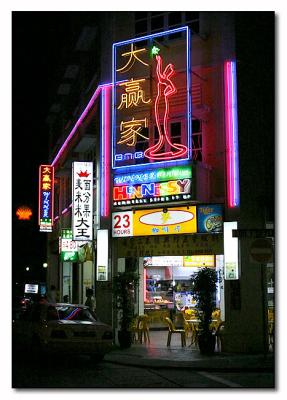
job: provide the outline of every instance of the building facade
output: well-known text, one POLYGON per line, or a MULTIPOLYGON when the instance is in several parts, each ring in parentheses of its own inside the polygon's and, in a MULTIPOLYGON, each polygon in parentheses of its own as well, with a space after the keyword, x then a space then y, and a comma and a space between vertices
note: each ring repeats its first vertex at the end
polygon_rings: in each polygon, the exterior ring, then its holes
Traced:
MULTIPOLYGON (((66 88, 65 105, 56 103, 49 116, 52 148, 50 162, 55 170, 53 231, 48 234, 48 284, 56 284, 62 297, 67 296, 71 302, 85 302, 87 288, 94 289, 98 317, 118 330, 117 316, 113 309, 112 276, 131 267, 140 273, 140 282, 135 298, 135 314, 149 314, 152 328, 163 328, 162 318, 173 309, 194 308, 189 277, 201 267, 216 268, 221 279, 216 296, 216 304, 225 323, 224 351, 245 352, 260 352, 268 350, 268 317, 274 306, 273 220, 272 209, 272 183, 267 184, 266 166, 262 165, 264 144, 261 151, 251 151, 262 134, 259 121, 251 136, 247 122, 245 88, 244 57, 238 61, 238 29, 241 16, 231 12, 104 12, 95 24, 91 21, 83 30, 75 48, 79 50, 65 71, 62 91, 66 88), (75 219, 81 213, 91 220, 81 219, 83 227, 92 226, 92 236, 75 237, 75 219), (87 185, 87 177, 91 178, 90 204, 84 204, 87 192, 77 199, 76 187, 87 185), (67 106, 75 101, 74 93, 80 94, 74 111, 67 106), (73 180, 73 171, 79 175, 73 180)), ((272 30, 272 12, 267 27, 272 30)), ((267 124, 272 128, 272 114, 267 124)))

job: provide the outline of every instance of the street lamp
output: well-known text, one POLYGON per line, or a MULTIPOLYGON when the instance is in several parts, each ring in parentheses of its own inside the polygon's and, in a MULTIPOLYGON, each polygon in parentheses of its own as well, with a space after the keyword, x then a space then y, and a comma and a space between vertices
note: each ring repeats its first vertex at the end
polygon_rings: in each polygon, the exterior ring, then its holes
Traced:
POLYGON ((26 267, 26 268, 27 273, 30 269, 30 267, 26 267))
POLYGON ((44 262, 46 263, 43 263, 43 268, 47 268, 48 267, 48 263, 44 262))

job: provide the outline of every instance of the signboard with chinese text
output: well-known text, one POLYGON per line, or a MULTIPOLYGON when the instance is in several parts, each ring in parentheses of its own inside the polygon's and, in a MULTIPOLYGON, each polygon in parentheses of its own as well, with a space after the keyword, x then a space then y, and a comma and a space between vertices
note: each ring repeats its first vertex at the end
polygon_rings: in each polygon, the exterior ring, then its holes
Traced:
POLYGON ((150 235, 152 236, 191 233, 195 233, 197 225, 196 222, 196 206, 192 206, 188 207, 181 207, 166 209, 139 210, 126 212, 113 213, 112 218, 113 223, 112 228, 112 237, 135 236, 143 236, 150 235))
POLYGON ((213 267, 215 266, 214 255, 197 255, 195 256, 184 256, 183 258, 184 266, 187 267, 198 267, 196 268, 203 267, 213 267))
POLYGON ((161 209, 145 210, 136 210, 133 216, 133 236, 140 236, 153 235, 151 236, 190 233, 195 233, 197 229, 196 218, 196 209, 195 205, 190 207, 182 207, 172 208, 165 210, 161 209))
POLYGON ((54 215, 53 216, 54 200, 54 167, 50 165, 40 165, 39 172, 39 224, 41 232, 52 232, 53 221, 54 215))
POLYGON ((79 242, 78 241, 74 241, 72 235, 72 229, 62 229, 61 233, 61 237, 59 238, 60 260, 63 261, 78 261, 78 246, 79 242))
POLYGON ((167 166, 191 158, 191 107, 190 92, 191 84, 189 27, 179 28, 121 42, 114 43, 113 48, 113 146, 112 163, 113 169, 126 168, 130 169, 142 165, 149 166, 161 164, 167 166), (165 39, 169 39, 168 46, 165 45, 165 39))
POLYGON ((209 205, 203 205, 197 207, 197 211, 198 233, 218 233, 223 232, 223 205, 218 204, 214 205, 213 203, 209 205))
POLYGON ((212 234, 196 235, 190 235, 185 234, 181 235, 161 235, 154 237, 151 236, 120 238, 115 241, 116 249, 118 257, 137 257, 160 256, 164 255, 167 256, 184 255, 188 256, 193 255, 220 255, 224 254, 223 243, 223 235, 221 234, 216 235, 212 234))
POLYGON ((73 240, 83 240, 88 241, 93 239, 93 162, 73 162, 73 166, 72 173, 73 177, 72 198, 72 224, 73 240))

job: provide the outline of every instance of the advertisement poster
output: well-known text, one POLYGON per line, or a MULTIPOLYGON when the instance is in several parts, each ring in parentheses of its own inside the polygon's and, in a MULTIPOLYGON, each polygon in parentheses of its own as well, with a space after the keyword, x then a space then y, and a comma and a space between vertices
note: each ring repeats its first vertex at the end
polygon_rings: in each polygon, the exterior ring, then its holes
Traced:
POLYGON ((149 235, 153 236, 160 235, 165 235, 189 233, 196 233, 196 209, 195 205, 190 207, 182 207, 167 209, 139 210, 136 211, 133 217, 133 231, 134 236, 144 236, 149 235))
POLYGON ((211 205, 197 206, 198 233, 223 233, 223 205, 215 205, 211 205))

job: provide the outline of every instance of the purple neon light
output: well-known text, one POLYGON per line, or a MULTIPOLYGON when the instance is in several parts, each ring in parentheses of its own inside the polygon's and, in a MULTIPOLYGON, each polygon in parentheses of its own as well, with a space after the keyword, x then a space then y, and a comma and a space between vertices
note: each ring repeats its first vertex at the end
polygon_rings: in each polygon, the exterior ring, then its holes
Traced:
POLYGON ((238 149, 238 128, 237 105, 237 93, 236 70, 236 61, 226 61, 224 67, 225 89, 225 118, 226 134, 227 156, 227 187, 228 207, 232 208, 239 206, 240 201, 239 188, 239 172, 238 149))
POLYGON ((50 165, 55 166, 57 162, 60 158, 66 148, 68 144, 83 121, 90 110, 101 91, 102 87, 102 85, 100 85, 96 90, 85 108, 83 112, 78 120, 70 133, 64 142, 53 161, 50 165))
POLYGON ((110 174, 110 147, 111 125, 110 117, 111 95, 111 85, 110 85, 103 88, 102 92, 101 115, 101 196, 100 194, 101 202, 101 216, 105 217, 109 216, 110 209, 109 205, 110 199, 110 184, 109 180, 110 174))
MULTIPOLYGON (((84 120, 90 110, 94 104, 101 92, 103 88, 105 88, 112 87, 113 83, 105 83, 107 84, 102 84, 98 86, 88 103, 84 110, 79 118, 68 136, 59 150, 57 154, 51 164, 51 166, 55 166, 74 135, 78 128, 84 120)), ((123 80, 121 81, 115 83, 119 84, 126 81, 127 80, 123 80)))

